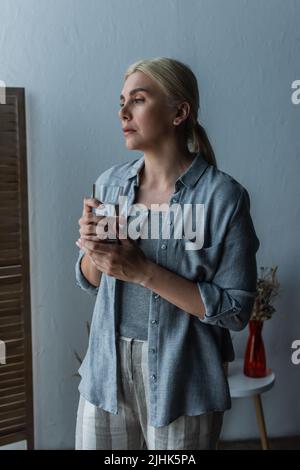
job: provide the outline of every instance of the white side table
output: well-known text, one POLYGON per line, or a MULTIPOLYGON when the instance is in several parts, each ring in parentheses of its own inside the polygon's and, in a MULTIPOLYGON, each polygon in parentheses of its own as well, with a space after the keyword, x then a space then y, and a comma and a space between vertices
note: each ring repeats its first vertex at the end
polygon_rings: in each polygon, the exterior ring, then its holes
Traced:
POLYGON ((268 450, 269 446, 267 436, 264 416, 261 398, 261 394, 271 389, 275 382, 275 374, 272 370, 268 369, 268 376, 261 378, 252 378, 243 374, 243 367, 244 363, 243 359, 238 359, 229 364, 228 383, 229 381, 230 394, 232 398, 237 398, 252 397, 254 401, 259 431, 263 450, 268 450))

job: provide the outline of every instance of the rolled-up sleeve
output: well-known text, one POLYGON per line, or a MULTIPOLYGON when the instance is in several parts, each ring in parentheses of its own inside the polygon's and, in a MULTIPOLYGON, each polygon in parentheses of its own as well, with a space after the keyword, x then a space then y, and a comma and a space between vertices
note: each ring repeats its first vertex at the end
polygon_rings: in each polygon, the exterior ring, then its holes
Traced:
POLYGON ((84 255, 84 251, 80 250, 79 254, 78 259, 75 266, 76 282, 77 285, 82 289, 90 294, 95 295, 99 294, 98 293, 99 287, 97 287, 91 284, 85 277, 82 272, 81 267, 81 261, 84 255))
POLYGON ((260 245, 259 239, 257 238, 250 213, 250 200, 249 195, 246 189, 242 188, 237 203, 230 220, 224 241, 222 254, 216 271, 214 277, 211 282, 197 282, 200 294, 205 307, 205 316, 199 320, 208 324, 216 325, 236 331, 242 330, 247 324, 250 318, 255 298, 257 294, 257 272, 256 253, 260 245))

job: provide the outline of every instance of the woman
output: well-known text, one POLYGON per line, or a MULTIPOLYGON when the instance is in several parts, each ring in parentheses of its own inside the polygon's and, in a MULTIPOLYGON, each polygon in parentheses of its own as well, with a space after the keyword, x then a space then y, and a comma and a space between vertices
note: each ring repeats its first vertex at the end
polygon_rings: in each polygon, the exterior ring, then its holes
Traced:
MULTIPOLYGON (((141 158, 113 166, 100 175, 96 182, 96 189, 102 190, 101 201, 94 198, 84 199, 83 216, 79 219, 80 237, 77 243, 80 248, 76 269, 77 284, 87 292, 97 295, 87 353, 79 370, 82 379, 79 386, 80 396, 76 428, 76 449, 215 449, 220 435, 224 411, 231 406, 225 366, 234 356, 229 330, 240 331, 248 322, 256 293, 256 255, 259 245, 250 214, 250 202, 247 190, 229 175, 217 169, 214 154, 205 131, 198 121, 199 95, 196 77, 188 66, 174 59, 157 58, 150 60, 142 60, 130 66, 125 75, 119 114, 127 148, 144 152, 141 158), (103 243, 103 218, 92 211, 101 203, 118 203, 120 194, 126 197, 129 207, 137 204, 149 210, 142 220, 152 227, 154 214, 161 223, 164 214, 169 214, 167 236, 161 229, 157 237, 134 237, 119 228, 119 243, 103 243), (197 213, 193 223, 193 236, 176 237, 185 209, 193 207, 197 213), (155 204, 163 204, 166 212, 157 210, 155 204), (180 216, 174 215, 176 206, 180 216)), ((132 214, 122 220, 132 223, 132 214)))

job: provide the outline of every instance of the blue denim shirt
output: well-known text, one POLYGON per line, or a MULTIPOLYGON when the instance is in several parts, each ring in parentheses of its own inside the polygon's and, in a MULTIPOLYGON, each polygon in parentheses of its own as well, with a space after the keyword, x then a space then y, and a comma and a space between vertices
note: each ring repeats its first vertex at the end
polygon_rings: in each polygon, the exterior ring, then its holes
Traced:
MULTIPOLYGON (((204 244, 200 249, 185 250, 185 238, 162 239, 157 245, 156 263, 196 283, 205 307, 205 315, 203 319, 184 311, 151 290, 150 296, 148 334, 148 357, 150 401, 149 424, 155 427, 165 426, 181 415, 196 415, 212 411, 223 411, 231 407, 229 387, 222 363, 234 360, 234 353, 229 330, 240 331, 248 324, 256 293, 257 272, 256 253, 260 244, 255 231, 250 213, 250 201, 248 191, 231 176, 209 164, 199 152, 185 172, 177 180, 169 204, 204 204, 204 244)), ((117 365, 116 342, 119 336, 116 332, 116 301, 118 290, 118 279, 103 273, 99 287, 92 286, 82 274, 80 263, 84 252, 80 250, 76 266, 76 281, 78 286, 88 293, 96 297, 87 352, 78 372, 81 376, 79 391, 89 402, 114 414, 118 414, 117 392, 119 363, 117 365)), ((139 184, 139 172, 144 164, 144 155, 140 158, 115 165, 102 173, 96 181, 96 185, 104 185, 103 203, 117 204, 121 188, 128 200, 129 206, 135 202, 136 188, 139 184)))

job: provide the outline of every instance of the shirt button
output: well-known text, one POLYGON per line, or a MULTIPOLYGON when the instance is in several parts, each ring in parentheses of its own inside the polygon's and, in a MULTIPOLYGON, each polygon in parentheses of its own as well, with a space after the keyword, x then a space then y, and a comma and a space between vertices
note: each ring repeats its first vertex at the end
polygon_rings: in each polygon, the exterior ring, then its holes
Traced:
POLYGON ((151 377, 153 381, 156 381, 156 375, 152 375, 151 377))
POLYGON ((155 294, 154 298, 155 296, 155 299, 157 299, 161 296, 159 294, 155 294))
POLYGON ((155 353, 156 351, 153 347, 151 350, 152 353, 155 353))
POLYGON ((152 320, 151 323, 153 324, 157 324, 157 320, 152 320))
POLYGON ((162 250, 166 249, 166 244, 162 244, 161 247, 161 249, 164 249, 162 250))
POLYGON ((236 310, 238 309, 234 307, 232 310, 234 312, 238 311, 236 310))

